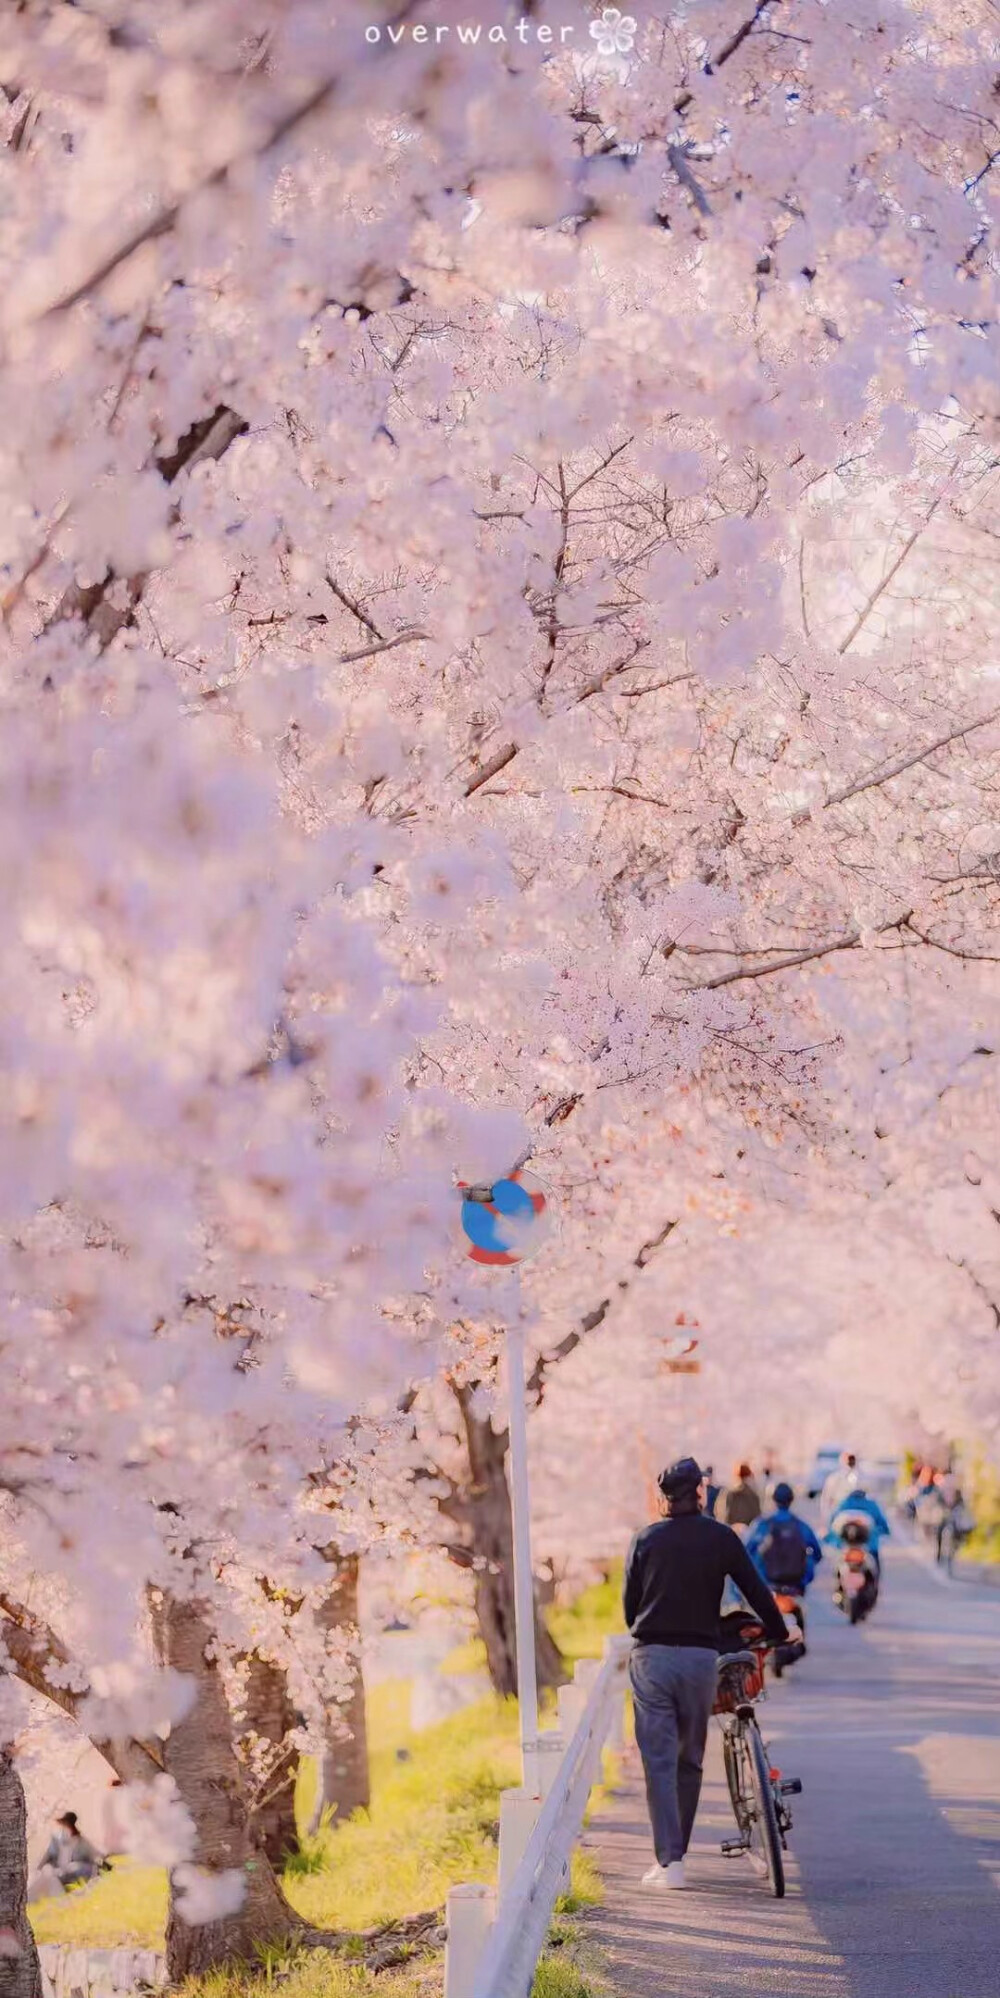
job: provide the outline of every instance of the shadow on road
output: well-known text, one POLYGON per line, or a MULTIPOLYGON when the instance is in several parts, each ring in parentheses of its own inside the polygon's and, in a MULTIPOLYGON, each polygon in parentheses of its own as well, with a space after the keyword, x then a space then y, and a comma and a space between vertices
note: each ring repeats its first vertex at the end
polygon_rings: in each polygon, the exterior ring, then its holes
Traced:
POLYGON ((591 1835, 607 1885, 607 1902, 588 1925, 609 1956, 613 1988, 640 1998, 733 1998, 751 1992, 782 1998, 995 1998, 1000 1942, 1000 1606, 995 1599, 935 1589, 912 1562, 898 1555, 888 1570, 886 1596, 870 1626, 854 1631, 820 1598, 814 1608, 810 1657, 761 1709, 762 1724, 779 1766, 804 1778, 804 1795, 797 1800, 787 1900, 775 1903, 744 1860, 722 1860, 717 1847, 732 1825, 718 1766, 713 1762, 690 1860, 690 1889, 679 1895, 651 1897, 636 1885, 651 1855, 639 1770, 591 1835))

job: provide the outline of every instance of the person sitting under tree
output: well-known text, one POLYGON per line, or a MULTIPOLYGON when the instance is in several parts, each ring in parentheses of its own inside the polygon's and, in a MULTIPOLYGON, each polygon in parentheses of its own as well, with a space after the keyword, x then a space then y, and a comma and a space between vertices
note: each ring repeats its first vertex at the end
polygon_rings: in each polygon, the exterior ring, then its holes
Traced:
POLYGON ((624 1615, 635 1643, 630 1662, 637 1742, 643 1764, 656 1861, 643 1877, 643 1886, 674 1889, 684 1886, 684 1864, 699 1802, 709 1721, 715 1699, 722 1593, 730 1579, 763 1624, 765 1634, 775 1645, 787 1642, 788 1625, 734 1529, 703 1514, 703 1475, 690 1456, 665 1469, 658 1481, 667 1516, 643 1528, 633 1539, 625 1564, 624 1615))
POLYGON ((51 1867, 63 1888, 90 1881, 98 1875, 104 1866, 103 1858, 80 1831, 76 1813, 68 1811, 55 1820, 56 1829, 40 1862, 41 1867, 51 1867))

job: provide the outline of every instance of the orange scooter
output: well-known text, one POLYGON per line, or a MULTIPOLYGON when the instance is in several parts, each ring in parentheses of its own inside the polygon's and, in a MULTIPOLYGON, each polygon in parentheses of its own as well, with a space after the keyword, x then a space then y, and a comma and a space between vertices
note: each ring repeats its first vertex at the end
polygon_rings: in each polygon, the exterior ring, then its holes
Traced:
POLYGON ((775 1602, 787 1621, 797 1626, 798 1636, 794 1637, 790 1632, 788 1642, 784 1645, 776 1646, 771 1654, 772 1666, 775 1678, 781 1678, 785 1670, 804 1656, 806 1651, 806 1632, 804 1608, 804 1590, 784 1583, 773 1588, 775 1602))

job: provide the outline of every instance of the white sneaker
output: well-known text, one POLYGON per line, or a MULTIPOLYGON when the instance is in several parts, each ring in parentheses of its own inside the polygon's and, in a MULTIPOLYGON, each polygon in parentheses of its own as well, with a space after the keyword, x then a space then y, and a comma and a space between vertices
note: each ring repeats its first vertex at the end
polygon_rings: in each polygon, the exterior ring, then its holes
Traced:
POLYGON ((685 1886, 685 1867, 684 1860, 669 1863, 665 1868, 657 1862, 643 1875, 641 1884, 646 1887, 668 1890, 678 1890, 685 1886))

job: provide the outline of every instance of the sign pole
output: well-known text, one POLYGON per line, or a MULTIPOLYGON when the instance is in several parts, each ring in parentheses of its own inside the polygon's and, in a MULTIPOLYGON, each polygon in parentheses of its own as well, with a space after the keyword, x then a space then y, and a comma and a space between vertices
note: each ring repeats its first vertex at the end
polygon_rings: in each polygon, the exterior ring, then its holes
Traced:
POLYGON ((534 1592, 530 1534, 530 1493, 527 1456, 526 1391, 523 1326, 519 1320, 508 1328, 506 1339, 507 1381, 508 1389, 517 1684, 524 1788, 533 1794, 537 1787, 538 1700, 535 1643, 534 1592))
MULTIPOLYGON (((534 1590, 530 1535, 530 1496, 527 1447, 525 1355, 524 1329, 518 1304, 515 1320, 508 1326, 505 1343, 508 1396, 508 1420, 515 1629, 516 1676, 522 1758, 521 1804, 526 1806, 541 1796, 534 1590)), ((472 1247, 466 1252, 477 1262, 512 1268, 537 1251, 546 1234, 547 1197, 543 1186, 522 1169, 529 1152, 508 1174, 491 1185, 457 1181, 462 1195, 462 1227, 472 1247)))

